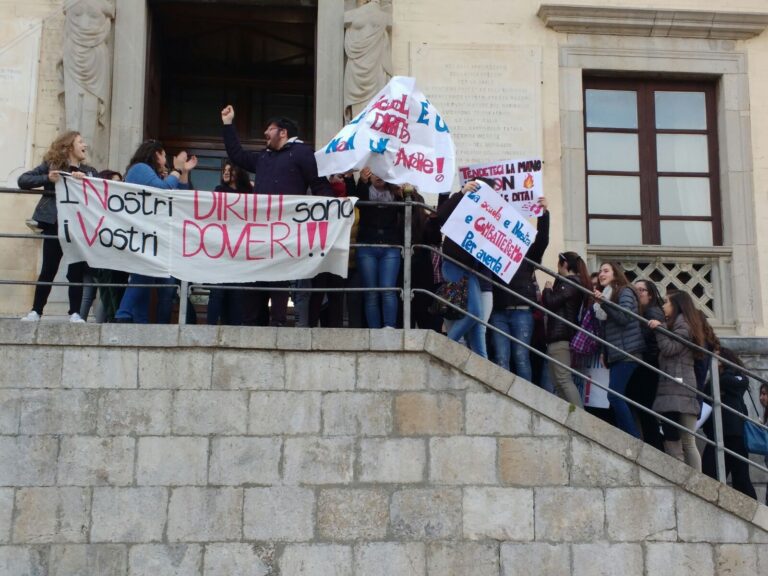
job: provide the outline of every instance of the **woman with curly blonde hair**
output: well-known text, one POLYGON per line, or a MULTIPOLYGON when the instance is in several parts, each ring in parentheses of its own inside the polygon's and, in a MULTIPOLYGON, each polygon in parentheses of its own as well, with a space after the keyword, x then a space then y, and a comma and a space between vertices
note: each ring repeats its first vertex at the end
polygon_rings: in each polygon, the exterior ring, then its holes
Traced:
MULTIPOLYGON (((57 212, 55 193, 55 184, 61 177, 59 172, 69 172, 74 177, 79 179, 85 176, 96 177, 97 171, 84 163, 87 147, 81 135, 75 131, 67 131, 58 136, 52 143, 45 155, 42 164, 20 176, 17 185, 22 189, 44 188, 44 192, 35 210, 32 219, 37 221, 43 235, 52 237, 43 239, 43 260, 38 282, 52 282, 56 276, 63 253, 58 237, 57 212)), ((51 285, 36 285, 32 310, 21 319, 24 321, 39 321, 51 290, 51 285)), ((79 314, 83 291, 82 286, 70 286, 69 287, 69 308, 70 322, 77 323, 85 322, 79 314)), ((82 283, 87 264, 83 261, 68 265, 67 280, 72 283, 82 283)))

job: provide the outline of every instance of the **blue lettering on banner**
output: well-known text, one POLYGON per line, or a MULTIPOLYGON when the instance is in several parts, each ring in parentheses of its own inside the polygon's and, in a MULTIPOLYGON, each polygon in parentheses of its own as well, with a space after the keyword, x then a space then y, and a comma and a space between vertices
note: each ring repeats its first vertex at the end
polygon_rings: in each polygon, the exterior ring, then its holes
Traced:
POLYGON ((514 227, 512 231, 515 236, 523 243, 527 246, 530 246, 531 240, 528 233, 523 233, 522 229, 523 225, 522 221, 518 220, 514 227))
POLYGON ((373 139, 370 139, 369 143, 369 147, 372 153, 383 154, 386 150, 388 142, 389 142, 389 138, 379 138, 378 144, 375 144, 373 139))
POLYGON ((350 150, 354 150, 354 139, 357 134, 355 131, 349 139, 345 141, 340 138, 336 138, 331 140, 325 149, 325 153, 328 154, 334 152, 341 152, 350 150))
MULTIPOLYGON (((423 124, 429 126, 429 116, 428 109, 430 105, 429 100, 420 102, 421 107, 421 111, 418 119, 417 118, 417 123, 423 124)), ((439 114, 437 114, 435 118, 435 127, 436 131, 441 132, 449 132, 448 127, 439 114)))
POLYGON ((477 245, 473 240, 474 236, 473 232, 469 231, 462 242, 460 246, 472 255, 477 245))

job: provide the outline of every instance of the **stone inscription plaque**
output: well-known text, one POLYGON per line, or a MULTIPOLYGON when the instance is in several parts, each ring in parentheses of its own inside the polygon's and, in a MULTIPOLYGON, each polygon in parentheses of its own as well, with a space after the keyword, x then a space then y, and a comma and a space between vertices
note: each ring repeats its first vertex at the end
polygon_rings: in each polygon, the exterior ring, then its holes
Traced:
POLYGON ((542 66, 541 48, 490 45, 420 44, 410 45, 410 67, 419 87, 442 114, 453 136, 457 154, 457 166, 515 158, 542 156, 541 88, 542 66))

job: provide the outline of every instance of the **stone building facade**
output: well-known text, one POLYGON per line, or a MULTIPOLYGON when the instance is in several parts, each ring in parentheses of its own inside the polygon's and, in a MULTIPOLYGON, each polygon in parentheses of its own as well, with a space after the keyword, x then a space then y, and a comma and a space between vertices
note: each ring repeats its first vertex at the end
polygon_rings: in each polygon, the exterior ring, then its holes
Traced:
MULTIPOLYGON (((768 133, 764 108, 768 82, 762 73, 768 52, 768 11, 763 0, 736 0, 726 6, 713 0, 642 1, 616 0, 601 8, 586 0, 540 1, 392 0, 381 5, 391 12, 392 73, 412 76, 442 112, 455 137, 460 163, 535 155, 545 158, 544 180, 553 215, 551 256, 566 248, 587 254, 593 266, 603 259, 620 259, 632 274, 691 291, 720 333, 744 336, 768 336, 768 256, 758 253, 768 215, 761 195, 766 186, 768 133)), ((156 0, 114 0, 115 14, 109 45, 114 53, 108 167, 122 169, 141 138, 162 136, 170 148, 184 146, 207 159, 199 180, 212 176, 222 151, 216 131, 215 87, 229 83, 214 74, 224 60, 209 61, 195 51, 195 44, 233 59, 232 84, 243 109, 253 113, 250 142, 258 146, 260 111, 293 109, 304 121, 305 135, 320 146, 342 125, 345 12, 357 6, 354 0, 234 0, 227 2, 156 0), (205 35, 227 36, 243 34, 238 50, 222 48, 205 35), (204 94, 189 90, 203 70, 215 79, 204 94), (285 72, 283 87, 269 86, 285 72), (244 45, 249 56, 239 62, 244 45)), ((63 85, 58 64, 64 31, 62 0, 0 0, 4 41, 0 56, 3 109, 11 129, 4 134, 0 183, 12 187, 19 172, 37 162, 63 122, 63 85)), ((0 274, 6 279, 32 279, 36 273, 37 244, 33 241, 4 240, 0 252, 0 274)), ((35 198, 3 195, 0 222, 3 232, 21 232, 35 198)), ((28 287, 3 287, 2 313, 23 312, 31 294, 28 287)))

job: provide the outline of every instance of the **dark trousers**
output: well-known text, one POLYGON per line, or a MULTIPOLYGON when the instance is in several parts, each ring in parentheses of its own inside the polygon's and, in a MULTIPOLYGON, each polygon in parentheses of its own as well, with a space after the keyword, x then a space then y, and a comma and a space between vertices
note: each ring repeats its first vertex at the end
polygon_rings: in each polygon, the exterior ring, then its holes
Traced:
MULTIPOLYGON (((243 310, 244 324, 251 326, 285 326, 287 322, 287 308, 289 297, 289 291, 252 290, 245 291, 242 304, 243 310), (271 308, 268 306, 271 299, 271 308)), ((245 285, 249 286, 266 288, 271 287, 289 287, 289 282, 256 282, 245 285)))
MULTIPOLYGON (((52 282, 56 276, 63 254, 58 238, 47 239, 43 239, 43 254, 42 265, 38 282, 52 282)), ((36 285, 32 310, 41 315, 46 304, 52 288, 50 285, 36 285)), ((82 286, 69 286, 68 290, 69 302, 69 314, 80 311, 83 290, 82 286)), ((82 283, 87 266, 86 262, 79 262, 68 265, 67 280, 74 283, 82 283)), ((56 224, 39 223, 44 235, 56 236, 58 233, 56 224)))
MULTIPOLYGON (((651 408, 655 399, 658 385, 658 374, 640 364, 628 382, 626 393, 627 397, 647 408, 651 408)), ((641 410, 632 408, 633 412, 637 415, 641 427, 642 437, 645 442, 661 451, 664 451, 662 437, 659 430, 659 422, 656 417, 641 410)), ((647 359, 645 361, 655 365, 657 364, 647 359)))
MULTIPOLYGON (((325 297, 327 297, 327 314, 324 316, 325 320, 321 322, 324 327, 343 327, 344 303, 344 293, 340 291, 331 291, 327 292, 311 292, 309 314, 310 326, 318 326, 321 321, 321 317, 322 305, 325 297)), ((336 275, 326 272, 318 275, 312 281, 313 288, 332 288, 339 289, 344 287, 345 281, 341 276, 336 275)))
MULTIPOLYGON (((725 452, 724 458, 725 462, 726 477, 730 474, 733 488, 756 500, 756 493, 749 475, 749 465, 725 452)), ((716 449, 711 445, 707 444, 702 457, 702 471, 707 475, 716 479, 716 449)), ((724 435, 724 447, 746 458, 749 457, 744 443, 743 436, 724 435)), ((710 439, 714 439, 713 425, 711 417, 704 426, 705 433, 710 439)))
POLYGON ((223 325, 233 325, 238 326, 243 324, 243 291, 234 289, 211 288, 208 302, 207 313, 207 324, 212 325, 216 325, 220 323, 223 325))

